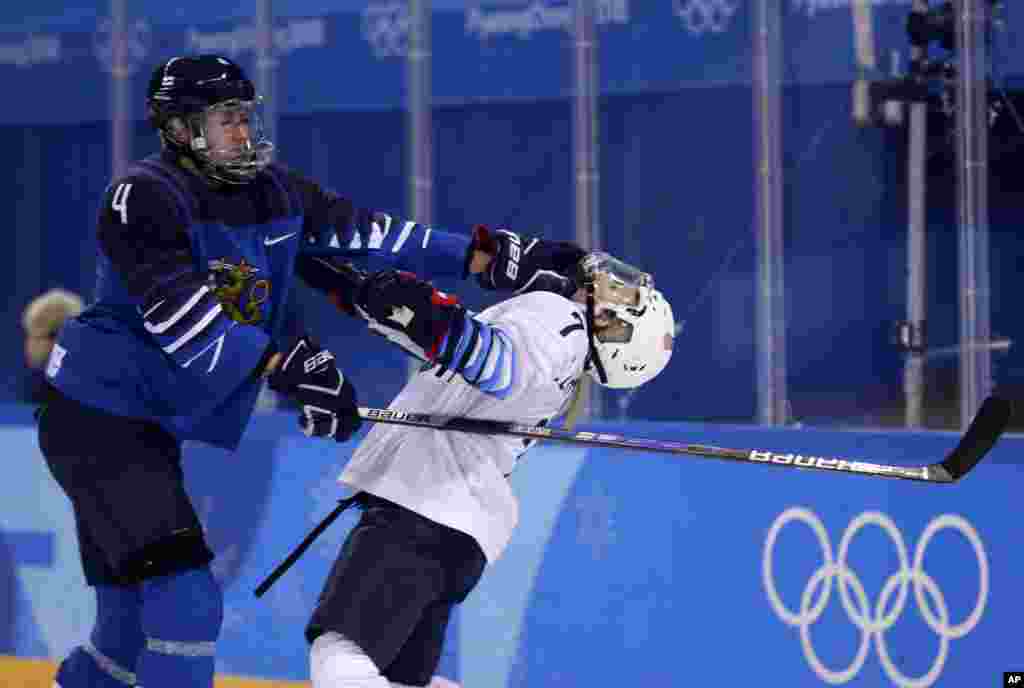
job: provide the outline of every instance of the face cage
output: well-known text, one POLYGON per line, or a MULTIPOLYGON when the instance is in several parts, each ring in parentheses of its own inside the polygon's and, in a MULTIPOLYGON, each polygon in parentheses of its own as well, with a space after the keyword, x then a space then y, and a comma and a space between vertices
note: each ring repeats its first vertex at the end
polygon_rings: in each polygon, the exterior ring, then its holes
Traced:
POLYGON ((250 181, 270 163, 274 149, 273 143, 266 139, 262 115, 262 99, 258 97, 255 101, 228 100, 209 107, 197 114, 191 115, 188 122, 191 135, 190 149, 200 163, 205 173, 216 180, 230 184, 244 184, 250 181), (229 126, 235 126, 243 117, 247 118, 248 138, 242 146, 237 148, 211 148, 210 130, 208 124, 212 117, 226 117, 230 120, 229 126))
POLYGON ((654 282, 651 275, 603 252, 594 252, 584 258, 580 266, 581 279, 588 292, 587 312, 591 337, 589 365, 593 367, 599 383, 606 384, 608 380, 604 365, 598 350, 597 343, 615 343, 624 344, 630 342, 635 328, 632 321, 641 316, 647 308, 654 282))
POLYGON ((580 269, 582 281, 592 293, 595 303, 595 314, 612 313, 621 320, 623 316, 638 315, 646 308, 654 282, 651 275, 605 253, 597 252, 586 256, 581 263, 580 269))

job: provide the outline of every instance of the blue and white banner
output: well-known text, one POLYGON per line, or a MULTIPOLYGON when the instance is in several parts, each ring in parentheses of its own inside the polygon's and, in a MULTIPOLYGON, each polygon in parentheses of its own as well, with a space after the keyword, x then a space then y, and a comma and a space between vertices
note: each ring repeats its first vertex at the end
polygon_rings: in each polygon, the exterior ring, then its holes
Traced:
MULTIPOLYGON (((602 92, 611 93, 747 84, 751 77, 753 13, 750 0, 598 0, 600 78, 602 92)), ((463 8, 435 10, 432 29, 433 86, 436 103, 497 98, 555 98, 571 92, 571 5, 569 0, 471 0, 463 8)), ((359 11, 276 19, 273 41, 279 68, 279 111, 283 114, 328 110, 402 107, 404 90, 404 63, 410 23, 406 0, 368 0, 359 11)), ((107 119, 111 44, 110 21, 102 17, 78 22, 89 29, 70 30, 66 24, 24 32, 0 33, 0 84, 11 97, 0 115, 0 123, 55 123, 107 119)), ((788 0, 783 6, 784 77, 788 84, 847 83, 857 75, 850 0, 788 0)), ((128 27, 128 61, 139 109, 149 73, 162 60, 181 53, 216 52, 235 58, 251 69, 257 42, 254 21, 233 19, 210 23, 205 13, 182 14, 181 21, 194 17, 194 23, 152 24, 138 3, 128 27)), ((873 25, 880 73, 905 73, 907 48, 904 26, 910 0, 874 0, 873 25)), ((994 46, 994 68, 999 75, 1024 74, 1024 52, 1012 48, 1024 39, 1024 28, 1012 22, 1013 8, 1005 8, 994 46)))

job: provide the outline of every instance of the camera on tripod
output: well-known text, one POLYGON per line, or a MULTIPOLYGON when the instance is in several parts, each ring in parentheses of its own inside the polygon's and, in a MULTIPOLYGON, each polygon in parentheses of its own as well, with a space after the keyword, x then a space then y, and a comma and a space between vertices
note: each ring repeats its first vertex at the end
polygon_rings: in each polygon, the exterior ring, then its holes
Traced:
MULTIPOLYGON (((938 111, 951 118, 955 113, 957 70, 956 21, 956 1, 948 0, 939 4, 913 8, 907 16, 905 28, 909 44, 913 48, 907 74, 886 79, 858 78, 853 85, 853 119, 859 126, 901 126, 904 122, 906 105, 912 103, 927 103, 930 110, 938 111)), ((988 0, 989 9, 986 19, 986 44, 990 49, 992 31, 1003 27, 1002 18, 1003 0, 988 0)), ((989 77, 990 127, 1002 110, 1003 95, 993 88, 989 77)))

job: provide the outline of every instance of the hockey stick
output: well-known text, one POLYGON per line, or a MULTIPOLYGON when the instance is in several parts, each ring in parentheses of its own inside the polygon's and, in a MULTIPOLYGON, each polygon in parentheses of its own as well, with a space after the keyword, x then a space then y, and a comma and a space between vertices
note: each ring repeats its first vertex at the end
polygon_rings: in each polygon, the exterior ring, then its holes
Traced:
POLYGON ((339 501, 338 506, 316 526, 290 554, 283 562, 279 565, 253 590, 256 597, 261 597, 305 552, 326 528, 344 511, 356 501, 354 496, 339 501))
MULTIPOLYGON (((364 420, 440 430, 489 435, 502 434, 541 440, 552 440, 594 446, 651 451, 753 463, 787 468, 810 469, 946 484, 958 481, 975 467, 993 446, 1007 426, 1011 413, 1011 403, 1005 399, 990 397, 984 401, 977 414, 958 444, 942 461, 930 465, 913 467, 889 465, 853 460, 757 450, 743 450, 651 439, 627 438, 621 435, 522 425, 513 422, 417 413, 388 409, 360 407, 359 414, 364 420)), ((351 497, 340 501, 339 505, 313 529, 295 549, 254 591, 259 598, 295 563, 314 541, 355 499, 351 497)))
POLYGON ((966 475, 988 452, 1006 428, 1011 415, 1011 403, 1004 399, 989 396, 982 405, 973 421, 956 447, 940 462, 923 466, 898 466, 839 458, 829 458, 793 453, 779 453, 761 450, 744 450, 652 439, 630 438, 614 434, 581 431, 577 432, 545 427, 521 425, 514 422, 461 417, 452 417, 387 409, 360 407, 359 414, 364 420, 442 430, 491 435, 498 434, 613 448, 643 450, 744 462, 788 468, 809 469, 937 483, 952 483, 966 475))

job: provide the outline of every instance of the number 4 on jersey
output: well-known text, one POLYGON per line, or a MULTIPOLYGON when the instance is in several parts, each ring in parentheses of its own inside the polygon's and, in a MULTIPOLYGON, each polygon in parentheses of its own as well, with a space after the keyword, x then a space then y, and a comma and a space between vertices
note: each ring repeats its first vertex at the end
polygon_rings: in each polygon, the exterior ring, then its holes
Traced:
POLYGON ((132 183, 123 183, 118 186, 113 195, 111 207, 114 211, 119 213, 123 224, 128 224, 127 213, 127 199, 132 187, 132 183))

